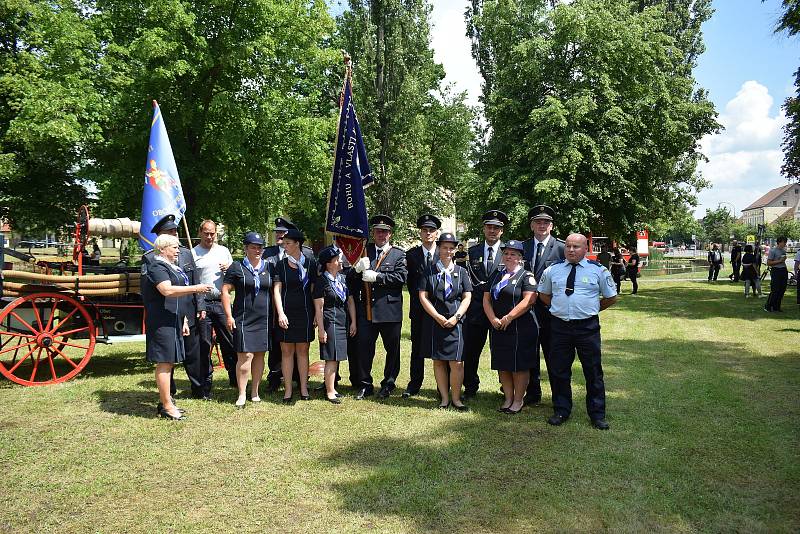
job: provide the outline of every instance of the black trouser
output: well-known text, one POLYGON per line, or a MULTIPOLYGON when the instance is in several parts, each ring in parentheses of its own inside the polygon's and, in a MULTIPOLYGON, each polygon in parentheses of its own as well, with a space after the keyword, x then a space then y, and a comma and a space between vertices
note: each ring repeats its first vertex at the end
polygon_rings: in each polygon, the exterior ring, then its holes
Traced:
MULTIPOLYGON (((360 332, 357 331, 356 336, 352 337, 348 335, 347 342, 348 364, 350 382, 353 388, 359 389, 361 386, 360 371, 359 342, 360 332)), ((349 332, 349 320, 348 322, 348 334, 349 332)))
POLYGON ((233 345, 232 333, 227 329, 227 318, 220 301, 212 300, 206 300, 206 319, 200 321, 200 353, 208 356, 210 364, 214 340, 212 336, 212 326, 214 331, 216 338, 228 376, 230 385, 236 387, 237 383, 237 355, 233 345))
POLYGON ((770 284, 770 293, 768 297, 765 309, 769 311, 780 311, 783 297, 787 286, 788 278, 788 269, 776 269, 773 267, 770 272, 771 279, 770 284))
POLYGON ((411 350, 410 359, 410 379, 406 391, 412 394, 416 394, 420 390, 424 377, 425 359, 421 356, 420 345, 421 347, 422 324, 423 316, 426 312, 422 308, 420 304, 417 308, 412 304, 410 315, 411 350))
MULTIPOLYGON (((190 383, 192 397, 201 397, 210 395, 212 383, 212 375, 213 371, 208 354, 205 358, 201 357, 197 323, 190 327, 189 335, 183 337, 185 355, 185 359, 183 363, 190 383)), ((174 379, 174 367, 171 377, 170 391, 173 396, 177 393, 177 388, 174 379)))
POLYGON ((737 261, 732 261, 731 264, 733 271, 733 281, 739 281, 740 277, 741 265, 741 261, 739 260, 735 260, 737 261))
MULTIPOLYGON (((612 277, 614 282, 616 286, 617 293, 619 294, 621 290, 621 284, 622 272, 620 271, 612 271, 612 277)), ((540 328, 540 337, 541 335, 541 326, 540 328)))
POLYGON ((481 356, 487 339, 490 326, 485 317, 479 321, 465 321, 463 330, 464 344, 462 357, 464 362, 464 388, 465 394, 473 395, 477 393, 480 383, 478 370, 481 356))
POLYGON ((572 410, 571 369, 576 350, 581 363, 586 383, 586 407, 589 417, 593 420, 605 418, 605 392, 601 359, 601 346, 600 325, 598 315, 584 320, 565 321, 553 316, 551 323, 551 361, 550 378, 553 395, 554 414, 569 416, 572 410))
POLYGON ((627 271, 627 275, 632 284, 632 294, 636 294, 638 291, 638 270, 631 270, 627 271))
MULTIPOLYGON (((548 381, 550 381, 551 334, 550 331, 550 325, 552 318, 548 308, 542 303, 537 301, 534 306, 534 311, 539 325, 538 344, 541 350, 548 374, 548 381)), ((540 352, 537 347, 536 357, 533 366, 530 371, 530 378, 526 394, 527 401, 536 401, 541 400, 542 394, 540 380, 540 352)))
POLYGON ((708 277, 708 281, 712 281, 712 280, 716 281, 722 264, 718 264, 712 263, 709 266, 708 277))
POLYGON ((396 386, 396 381, 400 368, 400 342, 402 322, 373 323, 360 316, 358 320, 359 342, 359 371, 360 387, 369 390, 373 389, 372 366, 375 354, 377 338, 381 337, 386 354, 386 361, 384 369, 384 378, 381 382, 380 387, 394 390, 396 386))

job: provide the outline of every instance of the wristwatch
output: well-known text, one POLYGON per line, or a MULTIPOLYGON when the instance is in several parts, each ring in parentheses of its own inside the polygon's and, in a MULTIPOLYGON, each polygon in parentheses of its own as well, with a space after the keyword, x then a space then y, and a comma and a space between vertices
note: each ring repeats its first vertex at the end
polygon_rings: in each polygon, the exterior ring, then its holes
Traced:
POLYGON ((456 313, 455 316, 458 322, 459 321, 461 320, 463 316, 459 313, 456 313))

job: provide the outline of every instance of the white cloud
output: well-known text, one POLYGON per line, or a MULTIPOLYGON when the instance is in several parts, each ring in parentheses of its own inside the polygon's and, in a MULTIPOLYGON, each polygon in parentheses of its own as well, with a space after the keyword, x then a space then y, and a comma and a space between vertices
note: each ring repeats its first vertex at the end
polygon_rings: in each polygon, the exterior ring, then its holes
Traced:
POLYGON ((467 4, 464 0, 434 0, 430 19, 431 25, 431 44, 434 51, 434 59, 444 66, 446 74, 446 82, 454 82, 457 92, 468 91, 468 104, 473 105, 478 105, 478 99, 481 93, 482 78, 476 64, 471 55, 471 44, 466 35, 466 26, 464 14, 467 4))
POLYGON ((705 178, 711 182, 711 187, 699 193, 699 205, 694 214, 699 217, 704 215, 706 208, 716 209, 720 202, 732 203, 736 207, 737 213, 771 189, 788 183, 779 173, 783 157, 780 147, 783 126, 787 120, 781 109, 771 115, 774 101, 767 88, 756 81, 746 81, 734 98, 727 103, 718 120, 726 128, 721 132, 701 139, 702 152, 709 158, 709 162, 700 164, 699 169, 705 178))

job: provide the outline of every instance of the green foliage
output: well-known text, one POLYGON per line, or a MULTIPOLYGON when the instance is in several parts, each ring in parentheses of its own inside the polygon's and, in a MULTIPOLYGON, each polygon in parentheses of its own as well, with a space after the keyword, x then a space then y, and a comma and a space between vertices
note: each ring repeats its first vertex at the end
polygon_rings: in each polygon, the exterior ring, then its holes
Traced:
POLYGON ((395 232, 396 239, 408 238, 418 216, 425 211, 445 216, 452 212, 453 194, 459 183, 472 177, 469 158, 474 136, 470 127, 475 113, 464 102, 465 94, 455 94, 442 84, 444 73, 442 66, 434 61, 430 46, 429 21, 430 3, 426 0, 349 0, 349 9, 339 17, 336 43, 353 57, 353 89, 356 106, 371 164, 376 177, 374 185, 366 191, 369 214, 386 213, 394 217, 398 225, 395 232))
POLYGON ((795 240, 800 239, 800 222, 794 219, 779 219, 768 225, 767 224, 766 233, 766 237, 776 238, 780 236, 784 236, 791 240, 795 240))
POLYGON ((36 0, 0 1, 0 216, 10 222, 13 227, 33 233, 47 229, 54 230, 73 220, 78 207, 87 201, 87 190, 78 170, 85 159, 88 148, 100 140, 100 123, 109 107, 97 91, 94 83, 100 45, 87 21, 80 4, 71 1, 47 2, 36 0))
MULTIPOLYGON (((782 144, 784 155, 784 160, 781 171, 788 180, 797 180, 800 176, 800 68, 795 73, 795 95, 789 97, 784 101, 783 108, 787 118, 787 122, 784 126, 784 138, 782 144)), ((796 37, 800 30, 800 3, 796 0, 783 0, 782 5, 784 10, 779 20, 775 31, 779 33, 785 31, 789 37, 796 37)))
POLYGON ((185 2, 177 0, 148 0, 135 4, 122 0, 99 0, 92 23, 108 43, 103 60, 102 90, 112 110, 104 131, 104 142, 94 146, 90 176, 99 184, 102 213, 136 215, 140 212, 142 183, 153 98, 160 102, 187 201, 190 228, 206 217, 224 221, 232 235, 248 228, 263 231, 271 226, 271 218, 279 214, 308 216, 308 225, 304 229, 312 238, 319 236, 331 166, 331 142, 335 129, 337 79, 332 73, 340 56, 325 46, 335 28, 323 0, 232 0, 185 2))
POLYGON ((483 99, 491 136, 480 152, 477 170, 482 179, 465 184, 460 193, 468 210, 465 218, 476 229, 482 208, 493 206, 506 209, 513 223, 506 234, 520 237, 528 234, 527 209, 537 202, 547 202, 558 210, 557 233, 588 230, 617 238, 629 236, 636 228, 674 213, 680 206, 695 203, 695 194, 706 182, 695 171, 701 157, 696 144, 701 137, 718 129, 715 110, 702 89, 696 89, 691 73, 695 56, 702 50, 698 27, 709 15, 708 10, 687 12, 691 2, 647 3, 604 0, 579 0, 551 8, 537 0, 473 0, 467 14, 474 55, 485 80, 483 99))
POLYGON ((675 244, 686 243, 692 242, 692 235, 699 241, 705 241, 705 231, 699 221, 695 218, 692 210, 684 205, 677 209, 669 216, 655 220, 651 225, 651 237, 655 240, 659 240, 667 243, 671 242, 675 244))
POLYGON ((716 210, 706 209, 706 214, 702 221, 702 226, 704 230, 706 238, 712 242, 719 243, 729 243, 731 235, 735 235, 733 231, 736 224, 735 219, 727 208, 718 207, 716 210))

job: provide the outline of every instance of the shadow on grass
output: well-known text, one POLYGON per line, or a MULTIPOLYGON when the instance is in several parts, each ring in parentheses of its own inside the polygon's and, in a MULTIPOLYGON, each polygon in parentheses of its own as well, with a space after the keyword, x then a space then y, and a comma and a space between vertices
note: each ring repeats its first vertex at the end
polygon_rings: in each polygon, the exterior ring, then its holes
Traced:
POLYGON ((120 415, 152 418, 156 416, 155 409, 158 402, 158 393, 153 389, 152 391, 132 390, 100 390, 94 393, 98 399, 100 407, 103 411, 120 415))
MULTIPOLYGON (((549 427, 544 421, 550 410, 548 398, 542 407, 526 408, 521 415, 512 417, 494 412, 501 396, 488 393, 469 403, 471 414, 431 413, 430 417, 446 417, 433 433, 411 437, 359 436, 342 449, 325 457, 324 461, 353 475, 330 484, 343 508, 361 517, 397 517, 413 531, 441 532, 444 524, 459 524, 460 531, 512 531, 524 525, 534 531, 542 518, 564 516, 560 528, 584 530, 628 529, 648 523, 705 529, 732 513, 761 525, 769 524, 769 513, 758 508, 770 498, 762 490, 772 484, 768 445, 752 444, 738 425, 749 424, 754 432, 775 432, 776 413, 786 419, 796 398, 787 398, 786 390, 800 373, 800 354, 788 352, 765 358, 736 343, 704 344, 663 339, 646 342, 614 341, 603 344, 610 432, 591 430, 585 412, 584 382, 578 361, 573 369, 573 417, 562 427, 549 427), (720 434, 740 454, 692 445, 720 440, 720 434), (741 464, 741 477, 729 477, 730 464, 741 464), (698 485, 698 466, 713 483, 698 485), (775 373, 787 378, 782 387, 773 390, 775 373), (681 459, 683 446, 693 453, 692 464, 681 459), (670 497, 662 496, 663 487, 670 487, 670 497), (752 459, 762 453, 763 461, 752 459)), ((430 390, 423 399, 391 399, 386 403, 418 407, 431 405, 436 393, 430 390)), ((365 528, 381 529, 381 524, 366 523, 365 528)), ((543 372, 543 389, 549 389, 543 372)))

